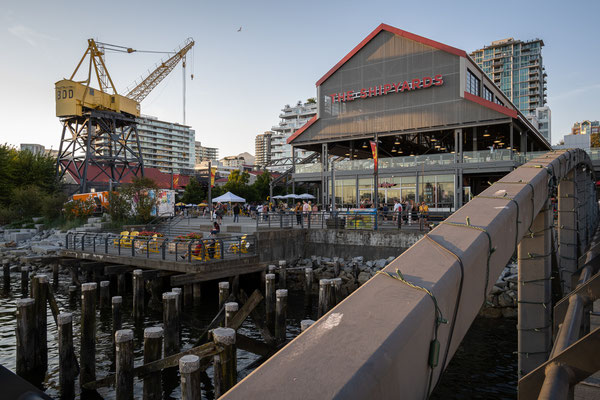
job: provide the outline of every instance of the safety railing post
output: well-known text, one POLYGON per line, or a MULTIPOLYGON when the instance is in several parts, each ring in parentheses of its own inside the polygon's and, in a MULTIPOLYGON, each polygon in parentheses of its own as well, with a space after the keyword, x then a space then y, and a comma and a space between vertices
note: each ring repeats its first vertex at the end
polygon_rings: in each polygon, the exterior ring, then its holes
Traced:
POLYGON ((518 245, 518 363, 518 370, 520 378, 532 371, 547 360, 552 345, 551 300, 551 261, 552 251, 550 226, 551 228, 553 218, 550 201, 548 199, 535 219, 530 229, 532 233, 524 237, 518 245))
POLYGON ((86 234, 84 234, 86 233, 82 234, 81 245, 81 250, 84 251, 85 249, 85 238, 86 234))

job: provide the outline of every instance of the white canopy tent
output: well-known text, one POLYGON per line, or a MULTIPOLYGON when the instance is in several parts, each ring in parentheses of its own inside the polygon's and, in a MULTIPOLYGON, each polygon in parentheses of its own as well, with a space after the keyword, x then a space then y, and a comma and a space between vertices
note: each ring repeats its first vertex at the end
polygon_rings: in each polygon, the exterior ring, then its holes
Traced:
POLYGON ((221 202, 222 203, 230 202, 235 203, 245 203, 246 201, 245 199, 238 196, 230 192, 228 192, 220 196, 213 199, 212 200, 213 203, 221 202))

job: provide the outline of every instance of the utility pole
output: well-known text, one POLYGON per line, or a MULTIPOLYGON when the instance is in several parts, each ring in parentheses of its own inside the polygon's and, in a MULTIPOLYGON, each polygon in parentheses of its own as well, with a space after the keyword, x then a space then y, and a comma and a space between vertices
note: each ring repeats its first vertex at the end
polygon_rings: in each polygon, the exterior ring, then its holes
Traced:
POLYGON ((208 204, 210 216, 210 220, 212 221, 213 220, 212 201, 212 171, 211 160, 209 160, 208 163, 208 173, 209 177, 208 184, 208 204))

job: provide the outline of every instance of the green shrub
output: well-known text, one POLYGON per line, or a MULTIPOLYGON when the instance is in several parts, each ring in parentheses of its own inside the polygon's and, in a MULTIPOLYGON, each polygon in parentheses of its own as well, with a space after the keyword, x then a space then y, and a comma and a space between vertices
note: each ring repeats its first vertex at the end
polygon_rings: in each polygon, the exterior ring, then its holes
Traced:
POLYGON ((46 200, 47 194, 38 187, 36 186, 27 186, 23 187, 14 188, 11 195, 12 200, 10 208, 12 208, 18 218, 27 218, 41 215, 43 206, 46 200))
POLYGON ((85 200, 73 200, 65 203, 64 208, 64 212, 67 220, 84 219, 92 216, 96 208, 96 204, 92 198, 89 198, 85 200))

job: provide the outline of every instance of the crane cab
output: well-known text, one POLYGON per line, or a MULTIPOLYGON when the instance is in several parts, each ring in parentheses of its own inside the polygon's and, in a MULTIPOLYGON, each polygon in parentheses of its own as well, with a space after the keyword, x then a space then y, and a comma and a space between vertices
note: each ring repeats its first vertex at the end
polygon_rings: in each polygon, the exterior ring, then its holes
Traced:
POLYGON ((64 79, 55 83, 56 117, 63 117, 82 116, 84 108, 91 109, 102 110, 125 113, 138 117, 140 116, 140 104, 136 101, 117 94, 113 95, 68 79, 64 79))

